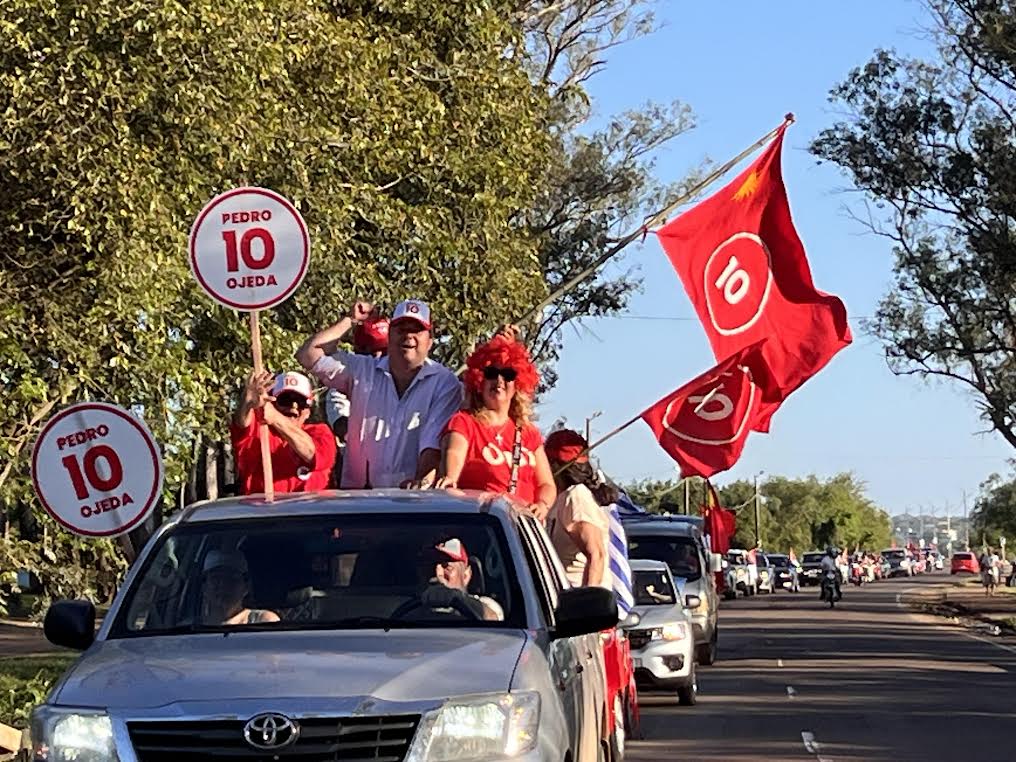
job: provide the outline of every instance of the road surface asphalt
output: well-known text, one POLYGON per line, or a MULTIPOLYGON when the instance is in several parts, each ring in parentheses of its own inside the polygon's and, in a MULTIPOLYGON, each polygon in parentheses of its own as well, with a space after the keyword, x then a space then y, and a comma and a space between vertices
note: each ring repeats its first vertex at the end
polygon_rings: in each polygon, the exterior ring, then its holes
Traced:
POLYGON ((700 701, 696 707, 681 707, 668 695, 641 694, 643 740, 629 741, 627 759, 631 762, 682 760, 851 762, 855 760, 891 760, 1009 762, 1016 760, 1016 642, 978 635, 928 615, 913 613, 902 601, 950 580, 946 573, 845 588, 843 601, 832 610, 818 600, 817 588, 805 588, 797 595, 783 592, 723 603, 720 614, 719 658, 715 666, 699 670, 700 701))

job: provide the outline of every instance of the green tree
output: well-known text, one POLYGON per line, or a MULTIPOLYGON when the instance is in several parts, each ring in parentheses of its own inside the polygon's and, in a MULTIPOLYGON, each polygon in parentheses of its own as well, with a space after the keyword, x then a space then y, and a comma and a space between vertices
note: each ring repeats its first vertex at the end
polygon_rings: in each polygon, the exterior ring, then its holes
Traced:
MULTIPOLYGON (((185 253, 188 228, 201 205, 223 189, 243 184, 271 186, 293 200, 310 225, 312 267, 299 293, 263 321, 266 364, 272 368, 290 367, 296 342, 314 327, 332 321, 354 296, 367 295, 388 306, 407 294, 424 294, 440 317, 441 352, 460 358, 476 336, 520 304, 534 304, 545 294, 539 242, 517 216, 532 206, 544 181, 551 147, 547 93, 507 51, 525 44, 512 2, 419 0, 380 4, 356 0, 303 4, 261 0, 155 4, 139 0, 11 1, 0 10, 0 186, 5 190, 0 212, 0 384, 5 404, 0 416, 0 506, 9 516, 30 505, 27 452, 42 420, 58 405, 90 397, 139 406, 165 451, 168 491, 187 480, 202 438, 221 439, 234 386, 250 361, 245 322, 200 294, 188 270, 185 253)), ((37 536, 48 538, 40 562, 53 572, 81 564, 85 544, 48 531, 45 519, 37 536)))
POLYGON ((1004 480, 999 474, 992 474, 981 486, 981 490, 971 514, 973 529, 971 533, 971 543, 975 546, 981 542, 981 538, 990 545, 997 545, 999 537, 1007 537, 1010 547, 1016 546, 1016 479, 1004 480))
POLYGON ((1016 300, 1012 299, 1016 270, 1016 66, 1016 5, 1010 0, 929 0, 938 52, 936 61, 915 60, 882 50, 832 91, 830 101, 844 118, 822 133, 811 147, 816 156, 839 165, 874 205, 861 215, 870 228, 894 242, 896 280, 868 326, 885 344, 889 367, 896 373, 955 382, 975 396, 982 418, 1016 448, 1016 352, 1016 300))

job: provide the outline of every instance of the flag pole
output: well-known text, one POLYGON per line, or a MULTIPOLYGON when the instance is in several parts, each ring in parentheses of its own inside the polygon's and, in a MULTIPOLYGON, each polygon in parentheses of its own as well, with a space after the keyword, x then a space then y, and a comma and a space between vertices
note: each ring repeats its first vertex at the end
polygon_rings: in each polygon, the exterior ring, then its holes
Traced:
POLYGON ((587 447, 578 455, 573 459, 563 464, 554 472, 554 476, 560 474, 567 466, 583 457, 587 456, 590 452, 643 418, 641 413, 612 430, 601 437, 595 442, 591 444, 587 442, 587 447))
POLYGON ((584 270, 571 278, 516 322, 516 324, 528 323, 545 309, 585 280, 604 264, 633 242, 664 222, 675 209, 689 201, 730 171, 735 166, 763 146, 775 138, 780 131, 795 121, 794 113, 788 113, 781 124, 766 134, 736 156, 715 170, 694 186, 662 209, 648 217, 639 227, 626 235, 584 270))

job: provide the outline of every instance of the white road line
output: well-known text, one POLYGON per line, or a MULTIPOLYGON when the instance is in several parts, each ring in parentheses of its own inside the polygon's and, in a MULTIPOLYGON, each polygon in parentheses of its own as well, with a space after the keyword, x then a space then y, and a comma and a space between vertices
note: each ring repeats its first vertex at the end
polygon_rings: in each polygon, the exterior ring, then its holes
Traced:
POLYGON ((816 756, 816 762, 831 762, 833 761, 820 755, 820 745, 811 731, 802 731, 801 735, 804 747, 807 752, 816 756))

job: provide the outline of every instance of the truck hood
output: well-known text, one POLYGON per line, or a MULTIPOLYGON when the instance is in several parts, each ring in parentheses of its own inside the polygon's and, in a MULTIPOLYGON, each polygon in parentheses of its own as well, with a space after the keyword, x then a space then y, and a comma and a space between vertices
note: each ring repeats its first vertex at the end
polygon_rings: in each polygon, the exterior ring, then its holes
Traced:
POLYGON ((182 713, 201 705, 242 702, 253 699, 294 699, 355 707, 367 701, 398 702, 429 702, 459 695, 507 691, 527 636, 523 630, 443 629, 268 632, 158 636, 100 641, 93 645, 59 682, 49 699, 49 704, 129 710, 174 706, 182 713))

